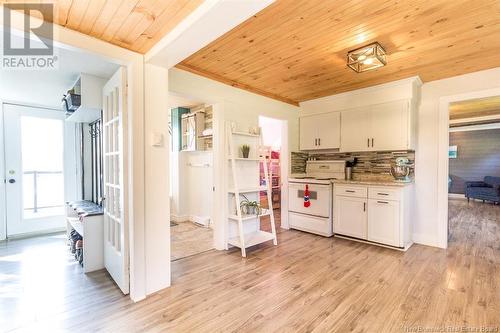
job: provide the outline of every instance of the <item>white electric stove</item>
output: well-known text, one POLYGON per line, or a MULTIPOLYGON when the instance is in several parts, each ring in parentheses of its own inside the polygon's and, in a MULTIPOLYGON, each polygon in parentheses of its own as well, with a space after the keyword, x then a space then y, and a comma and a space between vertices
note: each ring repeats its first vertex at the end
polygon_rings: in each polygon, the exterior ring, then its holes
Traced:
POLYGON ((333 236, 333 189, 332 180, 337 179, 344 179, 345 161, 338 161, 326 160, 324 161, 307 161, 306 166, 306 173, 295 177, 289 178, 289 223, 291 228, 316 234, 328 237, 333 236), (304 202, 304 193, 307 185, 309 192, 310 207, 305 207, 304 202))

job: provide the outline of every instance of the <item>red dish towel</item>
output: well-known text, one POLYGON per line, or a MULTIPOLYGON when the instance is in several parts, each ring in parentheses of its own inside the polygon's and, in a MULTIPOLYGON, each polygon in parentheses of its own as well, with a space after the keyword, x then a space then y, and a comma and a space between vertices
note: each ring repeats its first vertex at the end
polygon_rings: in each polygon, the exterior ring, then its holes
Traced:
POLYGON ((304 197, 304 207, 310 207, 311 203, 309 198, 310 192, 309 194, 309 189, 307 183, 305 186, 304 197))

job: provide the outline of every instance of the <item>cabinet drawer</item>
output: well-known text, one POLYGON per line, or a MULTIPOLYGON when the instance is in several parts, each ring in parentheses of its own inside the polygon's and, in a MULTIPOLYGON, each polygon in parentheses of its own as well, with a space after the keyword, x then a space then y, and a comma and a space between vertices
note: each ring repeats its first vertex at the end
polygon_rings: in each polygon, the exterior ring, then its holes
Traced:
POLYGON ((352 197, 367 198, 367 194, 368 190, 367 187, 363 186, 341 185, 334 185, 335 193, 335 195, 349 196, 352 197))
POLYGON ((401 189, 397 188, 379 187, 369 187, 368 190, 368 197, 369 199, 390 200, 395 200, 399 201, 400 199, 401 193, 401 189))

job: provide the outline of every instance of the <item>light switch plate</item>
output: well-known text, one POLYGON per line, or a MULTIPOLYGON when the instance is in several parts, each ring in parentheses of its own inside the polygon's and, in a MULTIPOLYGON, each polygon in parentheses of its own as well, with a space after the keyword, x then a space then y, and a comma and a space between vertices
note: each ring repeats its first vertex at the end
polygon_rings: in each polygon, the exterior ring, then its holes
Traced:
POLYGON ((157 147, 163 147, 164 143, 164 137, 162 133, 159 133, 157 132, 152 134, 152 146, 157 147))

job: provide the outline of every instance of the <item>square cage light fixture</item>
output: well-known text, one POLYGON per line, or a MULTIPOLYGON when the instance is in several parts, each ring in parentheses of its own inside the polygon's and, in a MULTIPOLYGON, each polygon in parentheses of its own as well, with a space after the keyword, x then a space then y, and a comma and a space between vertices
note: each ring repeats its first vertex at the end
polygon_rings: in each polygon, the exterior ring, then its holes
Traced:
POLYGON ((375 69, 387 65, 386 53, 384 49, 377 41, 354 50, 348 52, 347 57, 347 64, 350 68, 359 73, 375 69))

